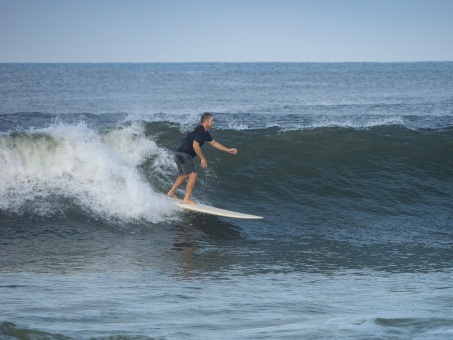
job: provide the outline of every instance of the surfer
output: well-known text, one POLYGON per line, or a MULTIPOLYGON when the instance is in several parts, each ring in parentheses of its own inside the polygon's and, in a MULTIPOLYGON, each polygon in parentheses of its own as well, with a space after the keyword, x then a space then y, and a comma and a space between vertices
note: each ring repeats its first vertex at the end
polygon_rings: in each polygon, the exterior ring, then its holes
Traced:
POLYGON ((201 124, 198 126, 185 137, 177 147, 175 154, 175 159, 179 174, 171 189, 167 194, 169 197, 176 198, 175 192, 180 185, 187 179, 186 191, 183 203, 190 204, 198 204, 191 199, 191 195, 197 179, 197 175, 195 168, 194 157, 199 156, 202 168, 207 168, 208 164, 206 159, 201 149, 202 145, 206 142, 215 148, 232 154, 237 154, 237 149, 233 148, 227 148, 220 143, 214 140, 208 131, 212 129, 214 124, 214 119, 212 113, 204 112, 201 117, 201 124))

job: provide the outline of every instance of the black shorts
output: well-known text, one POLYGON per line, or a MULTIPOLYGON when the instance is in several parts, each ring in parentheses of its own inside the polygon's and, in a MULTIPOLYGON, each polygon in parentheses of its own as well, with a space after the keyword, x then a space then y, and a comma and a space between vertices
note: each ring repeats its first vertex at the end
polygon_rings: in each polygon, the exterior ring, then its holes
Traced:
POLYGON ((190 155, 186 153, 180 152, 176 152, 175 155, 175 161, 177 165, 179 175, 189 175, 194 172, 195 172, 195 165, 194 158, 190 155))

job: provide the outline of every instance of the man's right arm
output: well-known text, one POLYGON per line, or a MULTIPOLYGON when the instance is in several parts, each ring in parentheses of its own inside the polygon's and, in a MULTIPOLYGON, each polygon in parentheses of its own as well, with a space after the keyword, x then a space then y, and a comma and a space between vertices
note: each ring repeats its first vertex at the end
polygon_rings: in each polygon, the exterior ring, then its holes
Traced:
POLYGON ((199 157, 201 161, 201 165, 203 168, 207 168, 207 162, 205 157, 203 153, 202 152, 200 145, 197 141, 194 141, 193 143, 193 147, 198 157, 199 157))

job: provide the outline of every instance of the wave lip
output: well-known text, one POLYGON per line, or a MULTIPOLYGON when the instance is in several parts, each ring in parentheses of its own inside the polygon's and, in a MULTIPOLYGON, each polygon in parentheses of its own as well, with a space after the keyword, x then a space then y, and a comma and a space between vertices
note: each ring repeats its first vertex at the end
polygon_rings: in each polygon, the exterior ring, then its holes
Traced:
POLYGON ((398 116, 392 117, 370 117, 365 118, 357 117, 349 117, 320 117, 309 122, 304 125, 300 125, 293 128, 285 129, 285 131, 310 129, 329 128, 327 127, 350 128, 359 130, 362 129, 367 129, 376 127, 397 125, 401 126, 405 126, 403 118, 398 116))
POLYGON ((153 190, 140 172, 137 167, 150 157, 165 159, 169 156, 152 141, 144 137, 142 125, 133 124, 109 131, 103 135, 90 128, 83 122, 76 125, 55 125, 45 129, 0 135, 0 159, 3 165, 0 170, 0 209, 8 210, 20 213, 28 208, 41 215, 46 215, 69 209, 74 204, 84 211, 104 218, 129 219, 144 219, 155 223, 169 218, 174 214, 174 206, 162 199, 160 195, 153 190))
MULTIPOLYGON (((443 129, 452 127, 451 121, 453 116, 430 114, 425 115, 379 114, 359 114, 337 113, 328 114, 324 113, 314 114, 307 113, 251 112, 213 112, 216 120, 215 130, 219 131, 226 130, 238 131, 257 130, 264 130, 270 128, 276 128, 282 131, 308 130, 329 127, 348 128, 360 130, 388 126, 402 126, 408 129, 415 130, 432 129, 430 130, 443 129)), ((158 114, 138 115, 130 115, 123 121, 128 123, 137 121, 137 119, 148 124, 162 123, 178 126, 181 133, 189 131, 198 124, 200 115, 192 113, 171 114, 157 113, 158 114)))

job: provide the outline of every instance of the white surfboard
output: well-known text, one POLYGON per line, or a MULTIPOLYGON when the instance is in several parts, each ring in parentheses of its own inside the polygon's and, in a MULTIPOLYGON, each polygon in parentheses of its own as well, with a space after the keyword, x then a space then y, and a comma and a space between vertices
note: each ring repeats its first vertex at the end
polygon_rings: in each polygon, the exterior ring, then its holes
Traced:
POLYGON ((186 204, 182 203, 182 199, 178 201, 175 201, 180 208, 198 212, 208 214, 219 216, 232 218, 247 219, 263 219, 263 217, 259 216, 241 213, 214 207, 198 203, 199 204, 186 204))

